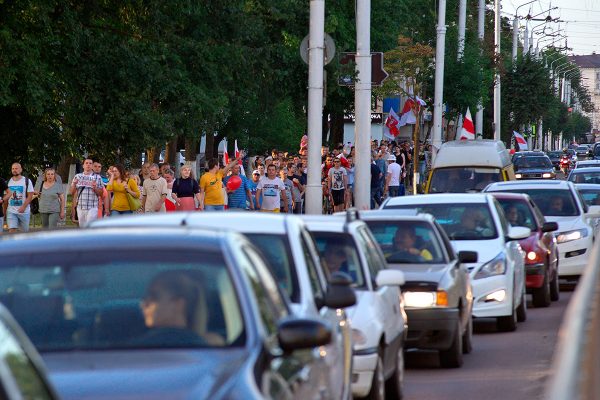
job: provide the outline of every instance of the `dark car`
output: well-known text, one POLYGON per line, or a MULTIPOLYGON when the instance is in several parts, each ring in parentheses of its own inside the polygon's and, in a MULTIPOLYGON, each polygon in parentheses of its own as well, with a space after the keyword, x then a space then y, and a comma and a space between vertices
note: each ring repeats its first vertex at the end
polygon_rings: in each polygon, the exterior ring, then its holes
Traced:
POLYGON ((548 156, 544 155, 528 155, 519 158, 514 161, 515 175, 516 179, 555 179, 556 176, 553 165, 548 156))
POLYGON ((551 151, 547 153, 547 155, 556 171, 560 168, 560 160, 563 154, 562 151, 551 151))
POLYGON ((575 152, 578 158, 587 158, 588 155, 590 150, 588 145, 579 145, 575 150, 575 152))
POLYGON ((522 157, 535 156, 544 156, 545 154, 544 152, 540 151, 522 151, 518 152, 515 152, 512 157, 512 162, 513 164, 519 159, 522 157))
POLYGON ((585 168, 573 169, 568 176, 567 180, 572 182, 576 184, 600 184, 600 167, 591 167, 589 168, 585 168))
POLYGON ((548 307, 552 301, 559 301, 558 260, 559 254, 556 241, 553 232, 557 230, 558 226, 556 222, 546 222, 543 215, 537 206, 529 196, 525 194, 494 192, 490 193, 495 197, 502 207, 509 223, 514 226, 525 226, 531 230, 531 234, 528 238, 520 240, 519 243, 525 253, 526 287, 528 293, 532 294, 534 307, 548 307))
POLYGON ((291 316, 288 304, 258 250, 241 235, 227 232, 200 230, 182 227, 175 229, 132 229, 128 228, 67 231, 29 235, 15 235, 0 241, 0 300, 13 314, 43 356, 52 381, 63 399, 212 399, 314 398, 323 393, 328 365, 324 365, 318 349, 331 340, 331 326, 320 319, 296 318, 291 316))
POLYGON ((43 400, 54 400, 59 398, 49 381, 41 357, 16 321, 5 307, 0 305, 0 355, 0 398, 4 400, 38 399, 43 400))

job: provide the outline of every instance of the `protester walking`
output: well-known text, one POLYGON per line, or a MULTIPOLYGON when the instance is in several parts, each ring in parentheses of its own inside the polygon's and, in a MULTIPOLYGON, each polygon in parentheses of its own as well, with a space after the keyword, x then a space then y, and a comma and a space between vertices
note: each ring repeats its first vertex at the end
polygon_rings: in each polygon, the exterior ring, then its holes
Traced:
POLYGON ((133 197, 133 199, 139 200, 141 196, 136 180, 128 177, 123 165, 118 164, 113 167, 108 184, 106 188, 109 193, 112 193, 112 197, 111 216, 127 214, 130 214, 136 211, 136 205, 129 201, 129 196, 133 197))
POLYGON ((236 164, 231 168, 231 175, 224 178, 223 183, 227 189, 228 201, 228 210, 239 211, 249 209, 254 210, 254 204, 250 187, 248 180, 244 175, 240 174, 240 165, 236 164), (237 177, 242 181, 238 188, 233 190, 229 189, 227 184, 232 177, 237 177))
POLYGON ((267 176, 261 178, 258 184, 256 197, 257 203, 261 205, 261 211, 266 212, 272 212, 279 213, 281 205, 281 198, 283 198, 283 211, 287 213, 288 211, 287 205, 286 188, 283 182, 277 175, 277 170, 275 165, 271 164, 267 168, 267 176))
POLYGON ((159 168, 157 164, 152 164, 149 170, 150 174, 148 179, 144 180, 142 202, 142 207, 145 213, 166 212, 165 201, 168 192, 167 183, 165 179, 159 176, 159 168))
POLYGON ((199 183, 193 178, 191 171, 191 167, 187 165, 181 166, 180 174, 180 178, 178 178, 174 181, 172 189, 172 198, 175 200, 178 211, 194 211, 196 208, 195 198, 199 203, 200 199, 199 183))
POLYGON ((59 220, 64 220, 65 216, 65 199, 63 187, 56 179, 56 171, 52 168, 48 168, 43 172, 43 177, 35 189, 35 196, 37 196, 39 204, 39 211, 43 228, 57 228, 59 220))
POLYGON ((31 214, 30 208, 30 204, 33 198, 34 190, 31 180, 22 175, 22 166, 18 163, 14 163, 11 167, 12 178, 8 181, 9 193, 5 196, 4 201, 8 201, 7 214, 7 221, 9 232, 15 232, 20 229, 23 232, 28 232, 31 214))
POLYGON ((218 159, 211 159, 208 163, 208 171, 203 174, 200 180, 200 202, 199 209, 207 211, 223 211, 225 208, 225 197, 223 187, 223 179, 235 164, 236 166, 243 156, 240 152, 240 156, 231 161, 228 165, 221 169, 219 165, 218 159))
POLYGON ((83 166, 83 172, 76 175, 72 181, 70 190, 73 200, 74 207, 76 212, 80 227, 85 227, 98 218, 98 209, 99 202, 102 198, 104 189, 100 175, 95 174, 92 169, 93 163, 92 159, 84 159, 83 166))

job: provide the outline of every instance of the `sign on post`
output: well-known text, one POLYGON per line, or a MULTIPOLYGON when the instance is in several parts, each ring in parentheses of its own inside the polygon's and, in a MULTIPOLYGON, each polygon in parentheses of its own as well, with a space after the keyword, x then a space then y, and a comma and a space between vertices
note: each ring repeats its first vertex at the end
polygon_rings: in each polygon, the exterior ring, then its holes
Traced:
MULTIPOLYGON (((383 58, 383 52, 371 52, 371 86, 381 86, 383 82, 389 75, 384 69, 383 58)), ((354 64, 356 53, 354 52, 348 52, 346 53, 342 53, 339 64, 346 65, 350 63, 354 64)), ((354 76, 347 75, 349 76, 341 76, 338 81, 339 86, 354 86, 354 76)))

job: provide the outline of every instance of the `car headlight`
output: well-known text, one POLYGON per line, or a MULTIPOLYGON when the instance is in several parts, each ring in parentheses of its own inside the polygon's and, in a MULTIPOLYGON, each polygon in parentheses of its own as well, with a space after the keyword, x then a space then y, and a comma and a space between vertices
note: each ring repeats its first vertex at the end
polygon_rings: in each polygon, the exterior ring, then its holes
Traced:
POLYGON ((552 178, 553 175, 550 173, 543 173, 542 176, 544 178, 552 178))
POLYGON ((570 231, 562 232, 561 232, 556 235, 557 243, 563 243, 575 240, 581 239, 588 236, 588 230, 584 228, 585 229, 579 229, 570 231))
POLYGON ((503 253, 500 253, 494 258, 482 266, 476 274, 475 273, 474 279, 481 279, 504 274, 506 271, 506 259, 503 253))
POLYGON ((444 307, 448 306, 448 297, 447 292, 443 291, 431 292, 412 292, 404 292, 403 295, 405 307, 424 308, 435 307, 444 307))
POLYGON ((522 174, 518 173, 516 174, 515 175, 516 179, 521 179, 522 178, 522 174))
POLYGON ((365 345, 367 342, 367 338, 366 336, 363 332, 358 329, 352 329, 352 342, 356 345, 365 345))

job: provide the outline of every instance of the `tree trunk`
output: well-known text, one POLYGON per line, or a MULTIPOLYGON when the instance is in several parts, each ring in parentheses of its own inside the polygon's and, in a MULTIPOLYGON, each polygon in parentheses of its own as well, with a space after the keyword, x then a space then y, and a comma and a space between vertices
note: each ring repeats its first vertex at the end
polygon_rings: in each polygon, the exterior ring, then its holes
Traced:
POLYGON ((207 161, 215 157, 214 143, 215 141, 214 133, 211 129, 207 129, 206 133, 205 150, 205 160, 207 161))
POLYGON ((154 163, 158 163, 160 158, 160 150, 157 146, 153 146, 155 147, 148 148, 146 152, 147 156, 146 158, 146 162, 154 163))
POLYGON ((186 137, 184 146, 185 150, 185 155, 186 161, 195 161, 197 160, 199 143, 199 139, 197 138, 192 138, 186 137))
POLYGON ((333 146, 337 146, 340 143, 344 144, 344 112, 337 112, 335 113, 331 113, 331 122, 330 127, 331 133, 330 138, 331 136, 331 142, 333 146))
POLYGON ((63 183, 69 183, 68 179, 69 179, 70 166, 71 164, 75 164, 79 161, 76 157, 68 156, 62 158, 57 166, 56 171, 56 172, 61 178, 63 183))
POLYGON ((175 136, 168 142, 167 142, 164 160, 165 162, 170 164, 172 167, 176 167, 179 163, 179 158, 177 157, 177 153, 178 147, 177 149, 178 138, 179 137, 175 136))

